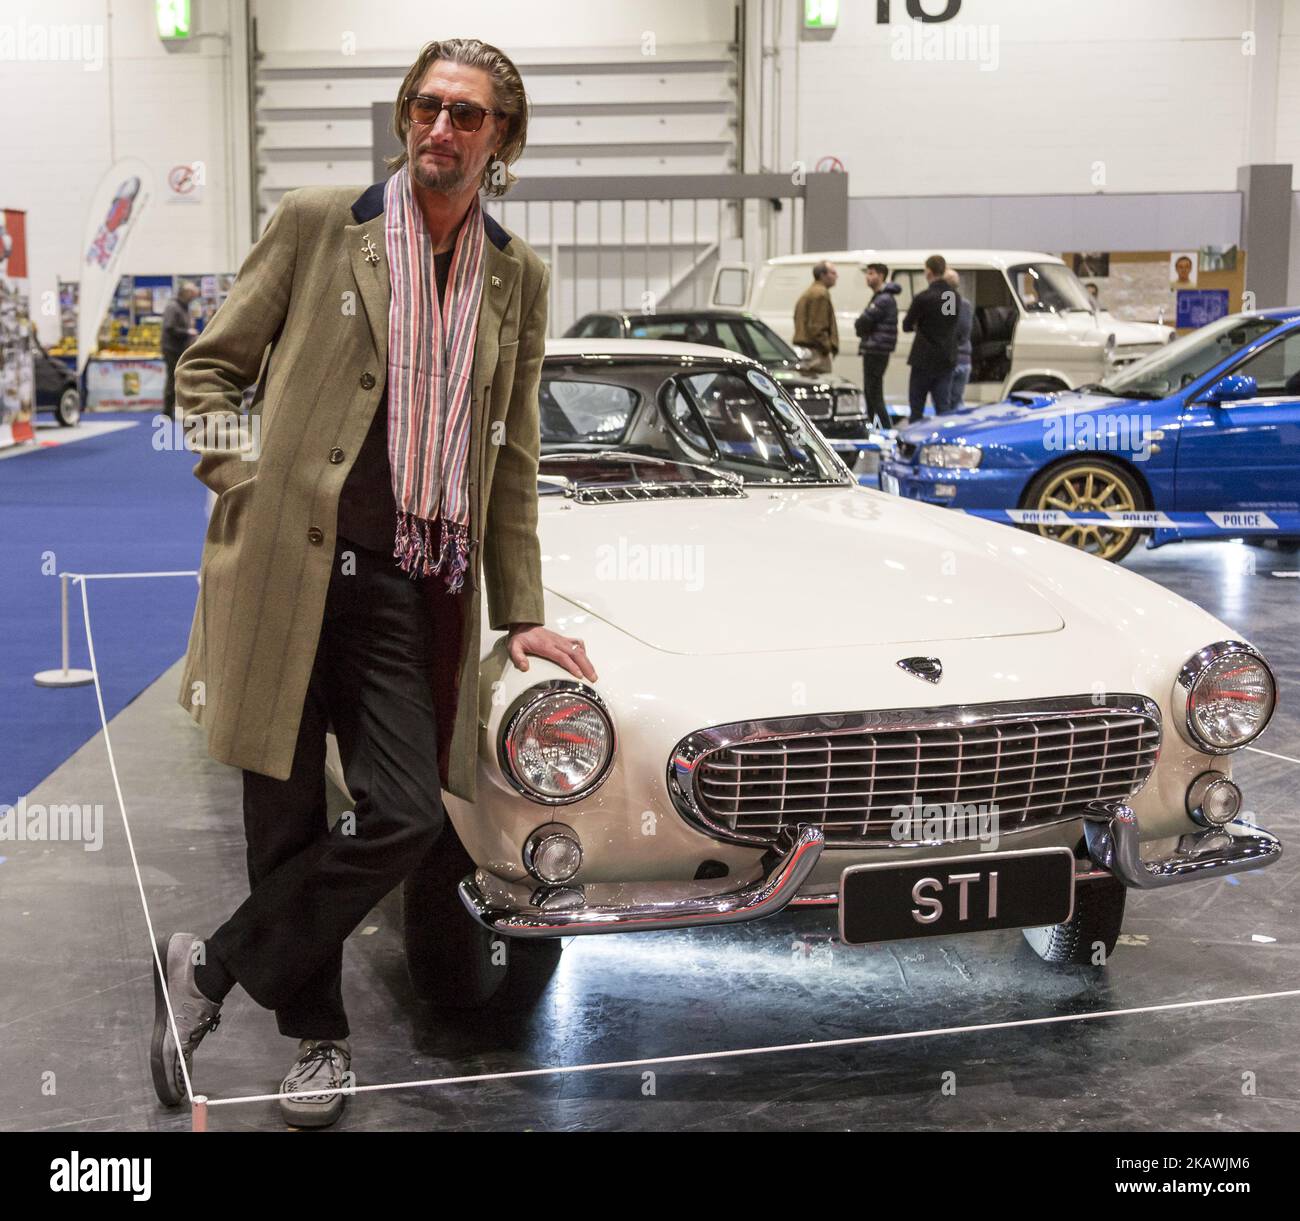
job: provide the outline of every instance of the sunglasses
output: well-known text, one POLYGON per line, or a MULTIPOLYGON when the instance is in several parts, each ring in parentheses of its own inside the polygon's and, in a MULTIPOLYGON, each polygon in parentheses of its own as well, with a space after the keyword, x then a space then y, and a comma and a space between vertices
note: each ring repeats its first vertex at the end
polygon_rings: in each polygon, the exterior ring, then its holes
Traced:
POLYGON ((508 117, 508 112, 483 108, 467 102, 459 101, 446 104, 438 96, 417 94, 405 96, 407 118, 412 124, 431 125, 435 123, 441 111, 446 110, 453 128, 460 131, 473 132, 480 130, 486 115, 490 114, 500 117, 508 117))

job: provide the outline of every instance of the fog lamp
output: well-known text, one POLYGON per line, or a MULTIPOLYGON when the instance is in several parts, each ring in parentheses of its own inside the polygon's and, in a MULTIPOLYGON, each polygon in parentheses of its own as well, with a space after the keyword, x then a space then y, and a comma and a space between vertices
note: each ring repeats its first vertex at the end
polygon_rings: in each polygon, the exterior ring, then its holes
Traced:
POLYGON ((1210 771, 1199 775, 1189 787, 1186 800, 1189 815, 1196 821, 1206 826, 1221 826, 1232 821, 1242 808, 1242 794, 1237 785, 1222 773, 1210 771))
POLYGON ((549 823, 535 830, 525 844, 523 852, 524 865, 532 875, 543 882, 558 883, 567 881, 577 873, 582 861, 582 850, 576 832, 563 824, 549 823))

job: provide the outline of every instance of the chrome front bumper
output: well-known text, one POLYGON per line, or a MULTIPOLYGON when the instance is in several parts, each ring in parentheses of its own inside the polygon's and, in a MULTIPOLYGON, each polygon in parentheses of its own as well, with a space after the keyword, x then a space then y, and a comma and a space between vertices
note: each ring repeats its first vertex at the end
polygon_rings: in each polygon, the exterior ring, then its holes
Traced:
MULTIPOLYGON (((767 875, 743 887, 716 893, 673 897, 671 884, 649 882, 621 887, 619 903, 589 903, 581 887, 556 887, 538 891, 530 905, 508 905, 489 899, 471 876, 459 884, 459 895, 470 914, 486 928, 506 936, 539 938, 656 930, 747 921, 766 917, 785 909, 836 905, 839 897, 833 892, 799 895, 824 849, 821 830, 807 825, 767 875)), ((1265 867, 1280 858, 1283 847, 1277 837, 1260 829, 1236 823, 1183 835, 1173 854, 1146 861, 1140 856, 1136 817, 1131 808, 1120 803, 1094 803, 1084 815, 1085 840, 1092 864, 1078 862, 1076 882, 1113 875, 1127 887, 1145 889, 1265 867)))
POLYGON ((1084 829, 1088 851, 1093 861, 1131 888, 1150 889, 1203 878, 1262 868, 1281 858, 1282 846, 1276 835, 1238 822, 1181 836, 1175 851, 1162 859, 1143 860, 1140 855, 1136 816, 1131 808, 1121 803, 1095 803, 1085 815, 1084 829))
POLYGON ((460 897, 471 915, 487 928, 505 935, 520 937, 550 937, 653 930, 748 921, 777 913, 793 900, 816 864, 825 842, 819 829, 807 826, 800 831, 792 845, 766 876, 744 887, 712 895, 665 898, 665 884, 649 883, 624 888, 625 900, 617 904, 593 905, 586 902, 580 889, 557 887, 533 905, 507 908, 492 904, 470 877, 459 884, 460 897))

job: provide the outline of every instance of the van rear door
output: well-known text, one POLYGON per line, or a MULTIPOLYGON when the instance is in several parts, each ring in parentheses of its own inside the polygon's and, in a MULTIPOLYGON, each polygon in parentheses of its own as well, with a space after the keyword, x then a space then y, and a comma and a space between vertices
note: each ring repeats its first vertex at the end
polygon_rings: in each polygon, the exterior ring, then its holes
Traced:
POLYGON ((736 262, 720 262, 715 269, 710 295, 710 302, 713 306, 740 309, 749 309, 749 296, 753 279, 751 268, 747 264, 736 262))

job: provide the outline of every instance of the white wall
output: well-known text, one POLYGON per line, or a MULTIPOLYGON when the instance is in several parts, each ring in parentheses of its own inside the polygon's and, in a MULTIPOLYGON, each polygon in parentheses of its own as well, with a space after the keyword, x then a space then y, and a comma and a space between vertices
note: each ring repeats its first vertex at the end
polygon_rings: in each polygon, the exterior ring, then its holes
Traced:
MULTIPOLYGON (((32 313, 43 341, 53 341, 59 334, 58 312, 42 313, 43 294, 55 292, 57 278, 78 278, 90 196, 116 158, 131 155, 150 163, 156 176, 155 197, 141 217, 123 256, 122 273, 214 272, 235 269, 242 249, 236 224, 240 191, 246 192, 246 179, 231 148, 237 126, 229 120, 231 62, 226 40, 206 37, 170 51, 156 35, 152 0, 5 0, 0 9, 0 55, 24 49, 0 63, 0 113, 7 117, 0 138, 0 205, 27 210, 32 313), (164 204, 165 173, 175 164, 202 160, 208 177, 203 200, 193 204, 164 204), (27 59, 42 39, 48 47, 57 27, 80 26, 82 59, 27 59)), ((206 0, 196 7, 205 31, 225 30, 232 10, 242 11, 240 0, 206 0)))
POLYGON ((500 47, 519 67, 532 105, 526 157, 519 171, 529 176, 719 173, 735 167, 736 141, 735 0, 643 0, 627 5, 598 0, 501 0, 468 8, 456 0, 387 0, 365 6, 354 0, 254 0, 257 48, 258 188, 262 211, 271 210, 285 190, 302 185, 371 183, 372 103, 390 108, 401 80, 422 45, 435 38, 469 34, 500 47))
MULTIPOLYGON (((842 4, 839 29, 826 41, 800 41, 796 36, 801 5, 786 2, 781 57, 782 93, 794 118, 782 135, 780 154, 785 162, 837 155, 850 173, 853 196, 1090 193, 1098 189, 1098 162, 1107 192, 1232 191, 1237 166, 1246 163, 1249 67, 1241 36, 1252 27, 1253 0, 964 0, 954 21, 922 25, 907 17, 904 0, 893 0, 893 25, 876 25, 876 3, 859 0, 842 4), (963 26, 983 37, 985 71, 978 60, 919 61, 900 57, 917 49, 910 35, 952 31, 963 26)), ((1287 55, 1296 58, 1300 0, 1285 0, 1287 55)), ((1281 120, 1282 144, 1294 155, 1300 121, 1294 105, 1281 120)), ((943 0, 924 0, 929 12, 940 12, 943 0)), ((1295 90, 1294 72, 1279 87, 1295 90)))

